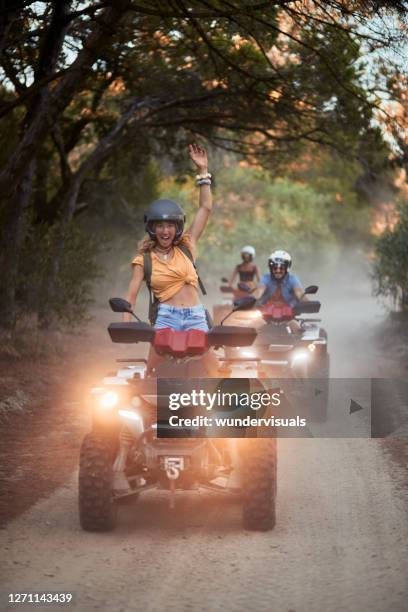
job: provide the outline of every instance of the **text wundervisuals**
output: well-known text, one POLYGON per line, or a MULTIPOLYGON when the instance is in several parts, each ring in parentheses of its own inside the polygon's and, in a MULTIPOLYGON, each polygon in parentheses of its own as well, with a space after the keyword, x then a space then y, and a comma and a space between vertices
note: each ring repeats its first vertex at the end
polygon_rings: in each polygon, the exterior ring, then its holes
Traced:
POLYGON ((218 417, 213 419, 206 416, 198 416, 191 418, 182 418, 174 415, 169 418, 169 425, 172 427, 222 427, 220 428, 229 427, 290 427, 306 427, 306 419, 298 416, 295 418, 277 418, 274 416, 267 418, 252 418, 249 416, 242 418, 224 418, 218 417))

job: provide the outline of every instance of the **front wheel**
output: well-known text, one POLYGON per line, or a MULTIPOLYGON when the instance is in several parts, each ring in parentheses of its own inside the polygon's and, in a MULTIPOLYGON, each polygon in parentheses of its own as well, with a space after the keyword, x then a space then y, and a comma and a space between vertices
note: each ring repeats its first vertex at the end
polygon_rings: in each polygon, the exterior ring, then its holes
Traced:
POLYGON ((260 439, 242 440, 241 464, 243 485, 243 524, 246 529, 260 531, 266 531, 274 528, 276 520, 277 465, 277 443, 276 438, 270 438, 260 439))
POLYGON ((111 438, 93 433, 89 433, 85 437, 81 446, 79 476, 79 513, 81 527, 87 531, 108 531, 115 528, 117 508, 113 498, 113 466, 115 446, 111 438))

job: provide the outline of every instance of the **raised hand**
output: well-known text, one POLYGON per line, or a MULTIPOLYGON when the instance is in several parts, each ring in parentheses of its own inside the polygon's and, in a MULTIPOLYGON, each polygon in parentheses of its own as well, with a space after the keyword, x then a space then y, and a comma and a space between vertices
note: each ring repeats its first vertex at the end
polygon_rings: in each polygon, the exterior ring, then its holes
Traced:
POLYGON ((200 173, 204 173, 208 171, 208 161, 207 154, 206 150, 195 143, 189 145, 189 154, 191 159, 197 168, 200 173))

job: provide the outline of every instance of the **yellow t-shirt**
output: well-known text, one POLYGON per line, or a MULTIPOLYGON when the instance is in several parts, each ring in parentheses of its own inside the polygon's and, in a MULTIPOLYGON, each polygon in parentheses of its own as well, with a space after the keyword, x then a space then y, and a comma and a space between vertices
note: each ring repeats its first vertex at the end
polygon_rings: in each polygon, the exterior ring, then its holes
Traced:
MULTIPOLYGON (((151 252, 152 267, 151 286, 153 293, 160 302, 165 302, 172 298, 185 284, 190 284, 198 289, 198 275, 191 261, 177 245, 174 249, 172 257, 167 261, 161 260, 155 252, 151 252)), ((139 254, 132 260, 132 265, 137 265, 144 266, 143 255, 139 254)))

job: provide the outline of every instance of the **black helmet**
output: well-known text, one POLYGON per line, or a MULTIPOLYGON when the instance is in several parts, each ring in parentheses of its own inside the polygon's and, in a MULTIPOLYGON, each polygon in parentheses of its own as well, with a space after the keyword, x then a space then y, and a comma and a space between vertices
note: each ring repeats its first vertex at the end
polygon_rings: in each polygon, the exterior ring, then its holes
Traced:
POLYGON ((184 229, 185 215, 182 209, 178 204, 171 200, 165 199, 161 199, 153 202, 144 213, 144 218, 145 230, 153 240, 157 237, 153 228, 153 222, 158 221, 164 221, 175 222, 176 226, 176 239, 180 238, 184 229))

